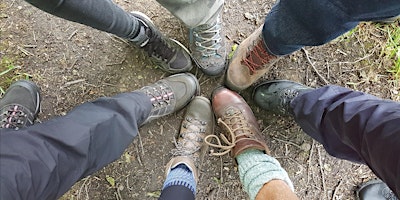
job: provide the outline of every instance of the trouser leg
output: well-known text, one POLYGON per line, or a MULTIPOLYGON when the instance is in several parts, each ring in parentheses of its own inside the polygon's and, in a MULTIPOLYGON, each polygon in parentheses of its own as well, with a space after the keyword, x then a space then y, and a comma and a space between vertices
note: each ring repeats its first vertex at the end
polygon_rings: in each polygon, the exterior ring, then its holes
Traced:
POLYGON ((56 16, 72 21, 92 27, 99 30, 114 34, 123 38, 132 38, 136 32, 139 24, 135 18, 131 17, 129 13, 124 11, 117 5, 110 0, 25 0, 40 9, 56 16))
POLYGON ((160 4, 168 10, 175 16, 183 22, 187 27, 192 28, 204 24, 215 17, 216 17, 223 5, 224 0, 157 0, 160 4))
POLYGON ((294 111, 294 116, 296 121, 306 133, 319 142, 324 146, 328 153, 336 157, 348 160, 367 164, 373 171, 380 178, 398 195, 400 194, 400 158, 397 153, 400 152, 400 103, 381 99, 361 92, 357 92, 338 86, 327 86, 304 94, 297 97, 292 101, 291 106, 294 111))
POLYGON ((119 157, 137 135, 138 127, 148 116, 152 107, 150 100, 145 94, 137 92, 121 94, 110 98, 101 98, 97 100, 77 107, 65 116, 60 117, 16 131, 8 129, 0 129, 0 199, 56 199, 68 190, 78 180, 102 168, 119 157))
POLYGON ((176 185, 172 185, 174 186, 165 187, 167 188, 163 189, 159 198, 159 200, 194 200, 195 198, 195 197, 192 191, 188 188, 184 186, 176 185))
POLYGON ((272 9, 266 17, 263 32, 263 38, 271 54, 280 55, 284 55, 289 54, 305 46, 314 46, 324 44, 339 36, 353 28, 361 21, 369 21, 382 19, 395 16, 400 14, 400 1, 396 0, 302 0, 280 0, 272 9))

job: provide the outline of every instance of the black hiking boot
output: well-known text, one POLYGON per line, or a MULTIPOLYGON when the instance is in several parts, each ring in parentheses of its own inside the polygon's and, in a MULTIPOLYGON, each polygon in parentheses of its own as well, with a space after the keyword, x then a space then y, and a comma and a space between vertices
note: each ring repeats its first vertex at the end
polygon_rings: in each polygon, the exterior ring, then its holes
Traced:
POLYGON ((291 115, 293 112, 290 106, 291 101, 300 94, 301 94, 314 90, 311 88, 298 83, 286 80, 276 80, 274 81, 270 81, 264 82, 257 86, 254 90, 253 94, 253 98, 256 104, 263 109, 277 114, 286 115, 291 115))
POLYGON ((0 128, 8 128, 17 130, 24 127, 33 125, 36 118, 40 110, 40 103, 41 99, 40 95, 40 91, 37 85, 31 81, 25 80, 19 80, 11 85, 7 90, 4 96, 0 101, 0 128))
POLYGON ((380 180, 370 180, 361 186, 356 192, 356 196, 358 200, 399 200, 396 196, 386 184, 380 180))
POLYGON ((189 73, 184 73, 180 74, 175 74, 160 80, 153 84, 142 88, 137 91, 142 92, 149 96, 153 106, 150 114, 143 124, 148 122, 152 120, 175 112, 181 109, 185 106, 190 102, 192 98, 200 93, 200 87, 197 78, 193 75, 189 73))
POLYGON ((163 70, 170 73, 177 73, 190 71, 192 68, 192 61, 189 55, 189 51, 182 44, 175 40, 167 38, 161 34, 161 33, 155 26, 152 22, 145 14, 138 12, 132 12, 131 15, 137 18, 139 22, 139 31, 138 35, 134 38, 129 40, 134 44, 145 51, 149 56, 154 63, 159 66, 163 70))

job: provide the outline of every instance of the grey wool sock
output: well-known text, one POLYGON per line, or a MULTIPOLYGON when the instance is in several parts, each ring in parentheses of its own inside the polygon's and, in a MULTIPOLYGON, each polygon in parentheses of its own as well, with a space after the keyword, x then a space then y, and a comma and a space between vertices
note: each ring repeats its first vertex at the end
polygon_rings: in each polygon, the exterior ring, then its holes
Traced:
POLYGON ((259 150, 253 149, 249 149, 238 155, 236 158, 238 164, 239 172, 240 179, 244 189, 249 195, 251 200, 255 199, 256 196, 264 184, 272 180, 276 180, 276 179, 285 181, 293 192, 294 190, 293 185, 287 173, 281 166, 279 162, 274 158, 266 154, 259 150))

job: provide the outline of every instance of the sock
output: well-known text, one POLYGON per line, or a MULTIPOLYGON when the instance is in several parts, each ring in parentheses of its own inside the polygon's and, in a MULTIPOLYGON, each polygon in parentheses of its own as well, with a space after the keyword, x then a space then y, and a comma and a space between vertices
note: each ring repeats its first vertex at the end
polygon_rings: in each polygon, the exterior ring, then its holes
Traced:
POLYGON ((170 186, 176 185, 180 185, 188 188, 192 191, 195 196, 196 192, 196 182, 193 174, 191 170, 184 164, 180 164, 173 168, 172 168, 166 179, 164 183, 163 188, 164 189, 170 186))
POLYGON ((240 179, 245 191, 247 192, 252 200, 254 199, 264 184, 272 180, 276 179, 285 181, 293 192, 294 188, 292 183, 288 176, 287 172, 281 167, 278 161, 274 158, 266 154, 259 150, 253 149, 249 149, 238 155, 236 159, 238 163, 239 173, 240 179))
POLYGON ((146 26, 145 22, 138 18, 132 16, 132 18, 134 30, 133 30, 128 38, 130 41, 139 46, 142 47, 147 44, 147 43, 149 39, 149 35, 148 37, 146 33, 146 29, 147 25, 146 26))

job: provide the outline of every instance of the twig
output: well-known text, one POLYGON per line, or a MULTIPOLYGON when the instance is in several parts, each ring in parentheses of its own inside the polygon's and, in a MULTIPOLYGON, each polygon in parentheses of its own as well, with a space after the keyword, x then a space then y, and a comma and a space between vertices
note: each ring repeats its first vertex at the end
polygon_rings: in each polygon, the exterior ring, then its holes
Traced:
POLYGON ((337 193, 343 181, 341 178, 337 186, 334 191, 332 196, 332 200, 339 199, 337 196, 337 193))
POLYGON ((218 156, 220 157, 220 167, 221 165, 220 170, 220 184, 222 184, 223 180, 223 167, 222 156, 218 156))
POLYGON ((136 146, 137 156, 138 161, 141 166, 143 166, 142 162, 140 158, 140 155, 139 150, 137 145, 134 146, 136 146))
POLYGON ((305 52, 306 56, 307 59, 310 64, 315 72, 318 76, 325 84, 329 84, 329 82, 321 75, 312 62, 309 56, 308 51, 303 48, 301 49, 305 52))
POLYGON ((67 87, 72 85, 75 84, 86 81, 86 79, 79 79, 77 80, 71 81, 64 84, 64 87, 67 87))
POLYGON ((327 196, 326 195, 326 187, 324 173, 322 165, 322 161, 320 152, 320 148, 317 148, 319 160, 320 169, 321 173, 322 184, 323 188, 323 197, 327 196))
POLYGON ((18 51, 19 50, 26 55, 30 56, 34 56, 34 54, 30 52, 19 46, 17 46, 18 51))
POLYGON ((68 40, 71 40, 73 36, 75 36, 78 31, 79 30, 76 30, 72 32, 68 38, 68 40))
POLYGON ((283 140, 273 137, 272 136, 273 139, 278 141, 292 145, 300 149, 302 148, 298 145, 292 142, 283 140))
MULTIPOLYGON (((312 157, 313 153, 315 144, 315 141, 313 140, 310 151, 310 154, 308 160, 308 170, 309 172, 311 168, 311 166, 312 157)), ((305 185, 309 185, 310 174, 308 171, 307 175, 307 184, 305 185)))
POLYGON ((138 134, 139 141, 141 148, 142 155, 144 156, 144 150, 142 141, 140 133, 138 131, 137 135, 138 134))

